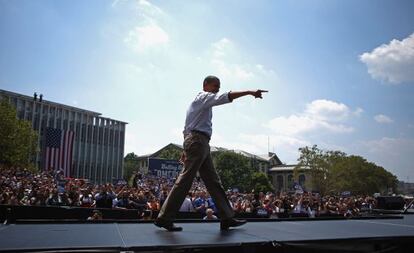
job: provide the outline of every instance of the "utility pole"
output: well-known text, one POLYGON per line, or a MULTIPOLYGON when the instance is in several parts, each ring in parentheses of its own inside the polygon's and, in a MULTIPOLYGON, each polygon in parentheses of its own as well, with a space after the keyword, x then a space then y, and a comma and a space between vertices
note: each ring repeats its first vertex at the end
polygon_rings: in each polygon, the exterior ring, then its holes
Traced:
POLYGON ((270 146, 269 137, 268 135, 268 155, 270 151, 270 146))

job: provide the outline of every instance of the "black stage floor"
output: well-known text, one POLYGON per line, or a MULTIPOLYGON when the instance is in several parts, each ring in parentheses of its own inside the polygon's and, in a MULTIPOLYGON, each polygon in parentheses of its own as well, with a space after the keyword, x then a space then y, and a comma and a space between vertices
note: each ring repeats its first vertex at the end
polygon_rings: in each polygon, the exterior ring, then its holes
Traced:
MULTIPOLYGON (((343 245, 342 252, 359 252, 352 249, 367 249, 362 252, 372 252, 386 246, 377 245, 386 242, 390 245, 406 245, 414 241, 414 215, 405 215, 394 218, 372 219, 324 220, 273 221, 259 222, 249 222, 244 226, 226 231, 219 231, 219 222, 191 222, 179 223, 183 228, 183 232, 170 232, 160 229, 149 223, 62 223, 18 224, 0 225, 0 251, 57 251, 64 252, 92 250, 125 251, 175 251, 192 252, 196 249, 217 248, 250 246, 249 252, 255 252, 254 245, 265 245, 276 248, 274 252, 297 252, 286 250, 285 245, 309 247, 313 245, 314 252, 321 252, 333 243, 337 246, 343 245), (374 242, 378 243, 374 248, 368 246, 374 242), (277 251, 277 247, 285 249, 282 251, 277 251), (351 246, 343 242, 353 242, 351 246), (367 243, 354 246, 359 242, 367 243)), ((406 252, 400 248, 398 252, 406 252)))

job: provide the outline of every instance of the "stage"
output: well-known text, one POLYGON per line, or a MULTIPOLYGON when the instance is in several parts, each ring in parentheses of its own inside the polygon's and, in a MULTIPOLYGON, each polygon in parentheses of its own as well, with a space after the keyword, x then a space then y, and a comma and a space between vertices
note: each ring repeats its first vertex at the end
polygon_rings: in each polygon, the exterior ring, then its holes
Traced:
POLYGON ((183 227, 183 232, 169 232, 156 227, 152 223, 124 222, 104 222, 100 223, 68 222, 62 222, 50 223, 30 221, 0 226, 0 251, 18 251, 22 252, 35 251, 83 252, 88 251, 140 251, 206 252, 212 250, 216 252, 226 251, 253 252, 326 252, 336 251, 343 252, 404 252, 409 251, 410 245, 414 238, 414 215, 394 215, 375 218, 320 220, 311 219, 250 221, 244 226, 226 231, 219 231, 219 222, 208 222, 194 221, 176 222, 183 227))

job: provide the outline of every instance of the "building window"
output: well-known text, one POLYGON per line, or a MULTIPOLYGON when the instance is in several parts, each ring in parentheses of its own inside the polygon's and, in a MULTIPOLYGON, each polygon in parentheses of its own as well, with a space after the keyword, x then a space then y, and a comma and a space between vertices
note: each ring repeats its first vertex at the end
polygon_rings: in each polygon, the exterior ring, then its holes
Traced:
POLYGON ((52 128, 54 128, 55 114, 55 108, 53 107, 51 107, 49 111, 49 122, 48 126, 52 128))
POLYGON ((102 144, 103 130, 103 128, 99 126, 97 129, 98 131, 97 142, 100 146, 102 144))
POLYGON ((26 111, 29 113, 31 113, 32 109, 32 103, 28 102, 26 102, 26 111))
POLYGON ((18 99, 17 102, 17 106, 16 110, 18 114, 18 118, 21 119, 25 118, 24 117, 24 111, 25 109, 24 104, 24 100, 20 99, 18 99))
POLYGON ((124 145, 124 133, 122 130, 120 133, 121 136, 120 141, 120 146, 123 147, 124 145))
POLYGON ((20 119, 24 119, 24 108, 20 110, 18 110, 18 118, 20 119))
POLYGON ((48 110, 48 106, 44 105, 43 106, 42 112, 43 116, 43 117, 47 117, 48 110))
POLYGON ((39 114, 36 113, 34 118, 34 122, 33 126, 34 130, 39 130, 40 121, 39 114))
POLYGON ((96 126, 94 126, 93 129, 93 134, 92 139, 93 137, 93 143, 99 143, 97 141, 97 137, 99 128, 96 126))
POLYGON ((301 174, 300 176, 299 174, 299 184, 303 187, 305 184, 305 175, 301 174))
POLYGON ((91 136, 92 130, 92 126, 90 125, 88 125, 88 131, 86 141, 89 143, 93 142, 92 141, 92 137, 91 139, 92 134, 91 136))
POLYGON ((72 118, 69 122, 69 130, 74 131, 75 129, 75 125, 74 118, 72 118))
POLYGON ((109 145, 112 146, 113 146, 113 134, 114 130, 111 129, 109 132, 109 145))
POLYGON ((293 189, 293 175, 291 174, 289 174, 287 178, 287 182, 288 180, 287 185, 289 190, 293 189))
POLYGON ((81 123, 77 122, 75 127, 76 137, 76 141, 79 141, 80 133, 81 135, 80 130, 80 124, 81 123))
POLYGON ((108 140, 108 131, 106 127, 105 128, 105 132, 103 136, 103 145, 107 146, 108 142, 107 144, 108 140))
POLYGON ((69 130, 68 120, 66 112, 66 110, 63 118, 63 129, 68 130, 69 130))
POLYGON ((119 131, 115 130, 115 142, 114 140, 115 146, 118 146, 118 144, 119 140, 118 142, 119 138, 118 139, 119 135, 119 131))
POLYGON ((84 142, 85 142, 86 128, 85 124, 82 124, 81 129, 81 141, 84 142))
POLYGON ((284 188, 283 176, 282 175, 278 175, 277 178, 277 190, 281 191, 281 190, 285 189, 284 188))
POLYGON ((47 117, 45 116, 43 116, 41 126, 41 131, 47 127, 47 117))

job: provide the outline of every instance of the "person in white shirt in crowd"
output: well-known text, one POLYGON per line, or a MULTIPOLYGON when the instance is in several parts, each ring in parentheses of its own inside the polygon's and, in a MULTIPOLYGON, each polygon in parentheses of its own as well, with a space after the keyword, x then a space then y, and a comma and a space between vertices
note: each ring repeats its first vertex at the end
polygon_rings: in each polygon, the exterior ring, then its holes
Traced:
POLYGON ((302 204, 303 200, 303 196, 301 195, 298 199, 298 196, 295 196, 293 207, 293 213, 299 214, 300 213, 304 213, 305 211, 302 204))
POLYGON ((84 189, 81 191, 80 198, 80 206, 83 207, 91 207, 95 206, 95 201, 89 189, 84 189))
POLYGON ((206 216, 202 218, 204 219, 202 220, 214 220, 218 219, 217 216, 214 215, 214 213, 213 209, 209 208, 207 208, 206 212, 206 216))
POLYGON ((194 209, 193 204, 191 200, 191 195, 190 192, 184 200, 179 210, 179 212, 194 212, 194 209))

